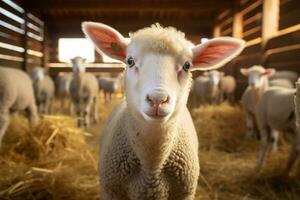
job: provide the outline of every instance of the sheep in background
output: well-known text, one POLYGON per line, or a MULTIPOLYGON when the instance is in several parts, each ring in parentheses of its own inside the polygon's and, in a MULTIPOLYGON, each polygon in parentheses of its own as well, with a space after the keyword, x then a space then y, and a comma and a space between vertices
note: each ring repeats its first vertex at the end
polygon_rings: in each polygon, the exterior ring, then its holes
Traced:
POLYGON ((223 75, 223 72, 215 71, 217 70, 213 70, 208 72, 204 72, 204 76, 200 76, 194 80, 193 88, 194 96, 194 103, 197 107, 200 105, 212 104, 216 104, 220 103, 220 93, 219 84, 220 80, 223 75))
POLYGON ((279 70, 281 71, 276 71, 276 73, 269 77, 270 82, 271 81, 277 79, 284 79, 289 80, 294 87, 295 87, 295 84, 299 76, 296 72, 285 70, 279 70))
POLYGON ((293 83, 289 80, 288 79, 278 78, 279 79, 275 79, 269 80, 269 85, 270 87, 277 86, 287 88, 294 88, 295 83, 293 83))
POLYGON ((96 123, 98 119, 98 109, 97 105, 98 101, 98 94, 99 88, 97 78, 93 74, 85 72, 85 60, 80 57, 76 57, 73 59, 71 59, 73 66, 72 65, 73 75, 72 80, 70 86, 70 96, 75 109, 76 114, 78 118, 78 127, 80 127, 82 121, 81 117, 83 117, 83 124, 86 129, 89 125, 89 120, 91 110, 93 114, 93 122, 96 123))
POLYGON ((285 174, 286 174, 290 171, 293 165, 299 156, 300 150, 300 79, 298 79, 296 83, 296 91, 294 99, 295 109, 296 125, 295 136, 293 141, 290 155, 287 166, 286 165, 285 174))
POLYGON ((6 130, 9 123, 9 116, 11 112, 26 110, 28 114, 29 121, 32 126, 37 124, 39 119, 35 102, 34 93, 31 80, 29 76, 24 72, 20 70, 10 68, 6 68, 0 67, 0 145, 1 147, 2 140, 6 130))
POLYGON ((255 118, 255 108, 258 101, 263 93, 269 86, 268 77, 276 72, 275 71, 274 69, 266 69, 261 66, 259 66, 255 65, 247 69, 245 68, 241 68, 240 72, 245 76, 248 78, 248 86, 244 92, 241 99, 241 104, 245 114, 247 133, 246 135, 248 138, 253 137, 259 137, 259 135, 255 118))
MULTIPOLYGON (((264 164, 270 149, 270 145, 273 144, 273 150, 276 151, 277 149, 277 143, 279 135, 279 132, 284 133, 292 133, 296 139, 295 140, 299 139, 299 134, 296 130, 295 119, 295 110, 294 99, 295 89, 291 89, 280 87, 273 86, 275 87, 271 87, 264 92, 261 97, 257 103, 255 110, 256 121, 259 129, 261 140, 261 146, 257 161, 256 168, 258 172, 264 164)), ((291 164, 291 161, 287 162, 291 164)), ((292 149, 296 150, 295 148, 292 149)))
POLYGON ((191 75, 190 70, 205 70, 218 68, 239 54, 243 48, 244 42, 238 39, 224 38, 217 38, 191 48, 183 34, 172 27, 164 28, 157 24, 130 34, 131 42, 126 42, 123 36, 118 31, 104 24, 89 22, 83 22, 83 30, 99 49, 109 56, 122 61, 126 60, 127 64, 125 71, 125 93, 126 99, 119 103, 112 112, 104 128, 99 161, 101 193, 103 199, 172 199, 176 200, 193 199, 196 191, 199 172, 198 149, 197 135, 189 112, 186 105, 191 83, 191 75))
POLYGON ((119 76, 115 78, 107 77, 101 77, 97 80, 99 80, 99 84, 100 90, 102 90, 104 94, 105 103, 106 102, 110 102, 112 98, 112 94, 116 93, 122 89, 123 85, 123 80, 122 76, 119 76))
MULTIPOLYGON (((72 74, 70 73, 60 73, 57 80, 58 81, 57 86, 57 88, 58 94, 60 98, 60 102, 61 104, 60 109, 61 113, 64 113, 65 109, 65 98, 68 97, 69 97, 70 84, 72 79, 72 74)), ((71 103, 71 102, 70 103, 69 108, 71 113, 72 108, 71 103)))
POLYGON ((34 93, 35 93, 36 103, 38 108, 38 112, 41 114, 50 114, 52 113, 52 109, 54 97, 55 89, 54 83, 50 76, 46 75, 44 69, 41 67, 34 67, 32 71, 32 77, 34 93))
POLYGON ((234 77, 228 75, 226 76, 221 77, 219 85, 220 91, 220 102, 224 102, 222 101, 227 100, 232 103, 234 102, 234 94, 236 87, 236 81, 234 77))

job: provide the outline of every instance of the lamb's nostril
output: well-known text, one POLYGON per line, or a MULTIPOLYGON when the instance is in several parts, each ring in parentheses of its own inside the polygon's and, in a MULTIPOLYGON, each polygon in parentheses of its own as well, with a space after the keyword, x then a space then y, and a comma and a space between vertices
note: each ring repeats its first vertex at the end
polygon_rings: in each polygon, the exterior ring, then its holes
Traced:
POLYGON ((159 107, 158 106, 169 102, 169 98, 170 100, 169 96, 161 96, 155 97, 148 95, 146 96, 146 100, 151 106, 155 106, 159 107))

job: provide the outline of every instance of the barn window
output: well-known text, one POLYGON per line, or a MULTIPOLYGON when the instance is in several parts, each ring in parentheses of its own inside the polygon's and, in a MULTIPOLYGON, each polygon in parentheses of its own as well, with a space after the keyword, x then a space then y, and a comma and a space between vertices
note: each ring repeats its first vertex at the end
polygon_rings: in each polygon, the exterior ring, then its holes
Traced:
POLYGON ((83 38, 60 38, 58 43, 59 47, 59 61, 62 62, 70 62, 70 59, 79 56, 87 59, 88 62, 94 62, 95 60, 95 50, 93 45, 92 42, 87 39, 83 38))

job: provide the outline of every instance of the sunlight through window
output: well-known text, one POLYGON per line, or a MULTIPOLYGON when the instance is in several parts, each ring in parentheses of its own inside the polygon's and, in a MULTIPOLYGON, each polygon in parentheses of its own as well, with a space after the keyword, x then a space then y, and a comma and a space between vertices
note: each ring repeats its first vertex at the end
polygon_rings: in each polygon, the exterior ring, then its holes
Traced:
POLYGON ((75 58, 73 57, 79 56, 84 58, 87 59, 87 62, 94 62, 95 60, 95 52, 94 46, 90 40, 83 38, 60 38, 59 41, 59 61, 62 62, 70 62, 70 59, 75 58))

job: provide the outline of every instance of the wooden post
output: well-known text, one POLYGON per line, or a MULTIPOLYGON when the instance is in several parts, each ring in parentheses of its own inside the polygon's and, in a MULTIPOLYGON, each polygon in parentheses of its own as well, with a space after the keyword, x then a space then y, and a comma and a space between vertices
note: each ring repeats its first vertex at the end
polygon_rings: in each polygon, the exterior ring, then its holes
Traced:
POLYGON ((41 58, 42 60, 42 66, 47 72, 48 64, 47 66, 48 60, 48 41, 47 28, 45 24, 42 27, 41 25, 42 30, 42 34, 41 34, 43 39, 42 44, 42 49, 43 57, 41 58))
POLYGON ((219 24, 216 23, 213 30, 213 37, 220 37, 221 35, 221 29, 219 25, 219 24))
POLYGON ((27 12, 25 9, 23 14, 24 22, 22 29, 23 27, 24 32, 23 39, 22 39, 24 51, 23 56, 24 61, 23 59, 23 61, 22 70, 26 72, 27 72, 28 65, 27 64, 28 56, 27 52, 28 46, 28 39, 27 32, 28 34, 27 20, 28 22, 27 12))
POLYGON ((268 39, 275 35, 278 31, 279 21, 279 16, 280 0, 264 0, 263 3, 263 13, 262 32, 262 40, 263 46, 268 40, 268 39))
POLYGON ((239 9, 239 1, 237 0, 235 2, 234 8, 233 25, 233 37, 240 38, 242 38, 243 30, 243 17, 239 9))

